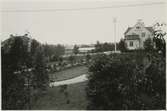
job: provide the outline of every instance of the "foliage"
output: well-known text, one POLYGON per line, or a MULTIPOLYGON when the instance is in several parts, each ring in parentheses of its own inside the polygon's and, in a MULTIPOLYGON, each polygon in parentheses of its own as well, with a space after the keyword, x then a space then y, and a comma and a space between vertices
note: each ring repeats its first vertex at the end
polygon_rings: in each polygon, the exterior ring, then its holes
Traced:
POLYGON ((89 76, 89 81, 87 89, 87 96, 90 102, 88 106, 88 109, 104 110, 106 109, 119 110, 132 109, 130 110, 155 109, 164 109, 165 107, 165 60, 161 57, 158 55, 151 59, 151 61, 145 64, 143 62, 147 60, 147 55, 143 53, 144 54, 138 53, 133 53, 124 55, 116 54, 108 56, 104 55, 100 55, 94 58, 93 62, 89 69, 90 72, 92 72, 89 76), (159 61, 154 61, 155 59, 156 57, 159 61), (158 67, 159 65, 164 68, 162 68, 158 67), (160 90, 158 92, 158 88, 159 86, 160 90), (151 65, 148 64, 151 63, 151 65))
MULTIPOLYGON (((166 72, 165 74, 166 70, 166 64, 165 60, 166 61, 164 57, 160 56, 161 57, 157 57, 157 55, 152 57, 152 63, 148 69, 146 69, 146 75, 149 82, 146 83, 148 84, 144 84, 149 88, 152 88, 148 91, 147 92, 147 94, 152 96, 153 100, 153 102, 152 106, 149 107, 152 107, 154 109, 165 109, 166 101, 165 103, 166 99, 165 100, 166 96, 166 72)), ((145 90, 147 89, 141 88, 144 90, 145 90)))
POLYGON ((158 51, 161 51, 165 57, 166 53, 166 43, 164 38, 166 34, 165 30, 164 32, 164 27, 167 25, 163 23, 156 23, 154 26, 154 31, 155 29, 154 34, 153 42, 154 40, 156 47, 157 52, 158 51))
POLYGON ((48 77, 45 67, 45 62, 43 49, 40 44, 40 43, 35 40, 30 39, 26 36, 12 36, 6 43, 5 41, 5 45, 1 47, 2 53, 2 108, 5 109, 25 109, 29 104, 30 96, 30 90, 31 86, 37 86, 33 88, 36 88, 42 89, 46 88, 41 86, 47 85, 48 77))
POLYGON ((59 59, 65 52, 65 47, 64 46, 59 44, 57 45, 51 45, 46 44, 44 45, 43 45, 45 58, 46 57, 50 58, 49 59, 49 61, 55 61, 59 60, 59 59))
POLYGON ((74 64, 75 60, 75 56, 71 55, 72 56, 69 56, 68 60, 72 63, 70 64, 74 64))
POLYGON ((24 83, 25 85, 24 76, 25 75, 18 73, 17 74, 14 72, 22 71, 25 69, 23 68, 28 61, 27 58, 27 51, 26 53, 27 46, 24 44, 22 39, 18 37, 16 37, 10 46, 11 47, 10 50, 9 49, 7 53, 3 46, 2 48, 1 46, 2 53, 1 58, 2 56, 2 109, 20 109, 24 108, 24 107, 26 103, 26 98, 27 92, 26 94, 24 83))
POLYGON ((86 57, 87 62, 89 62, 91 59, 91 55, 89 54, 87 54, 86 57))
POLYGON ((97 43, 95 45, 95 52, 99 52, 110 51, 114 50, 115 45, 114 44, 105 42, 106 43, 100 43, 98 40, 97 43))
POLYGON ((42 47, 38 47, 36 53, 34 64, 34 68, 33 73, 34 73, 32 83, 34 88, 38 88, 44 90, 45 90, 49 80, 48 75, 46 70, 46 66, 44 56, 42 49, 42 47))
POLYGON ((45 56, 44 47, 42 47, 42 45, 37 41, 33 39, 32 38, 31 42, 29 54, 30 55, 29 59, 31 60, 31 64, 30 68, 34 69, 32 71, 32 73, 30 78, 31 80, 31 84, 35 90, 36 88, 41 89, 43 90, 47 88, 46 87, 48 83, 49 79, 48 81, 48 75, 46 71, 46 66, 45 61, 46 63, 45 56))
POLYGON ((99 41, 97 41, 97 43, 95 45, 95 52, 102 52, 102 49, 101 51, 102 47, 99 41))
POLYGON ((78 54, 79 52, 79 47, 76 45, 74 45, 73 52, 74 54, 78 54))
POLYGON ((118 45, 118 49, 122 52, 128 51, 127 50, 127 49, 125 41, 122 39, 121 39, 118 45))
POLYGON ((144 48, 145 50, 150 52, 154 50, 154 46, 153 42, 151 38, 149 38, 145 40, 144 43, 144 48))

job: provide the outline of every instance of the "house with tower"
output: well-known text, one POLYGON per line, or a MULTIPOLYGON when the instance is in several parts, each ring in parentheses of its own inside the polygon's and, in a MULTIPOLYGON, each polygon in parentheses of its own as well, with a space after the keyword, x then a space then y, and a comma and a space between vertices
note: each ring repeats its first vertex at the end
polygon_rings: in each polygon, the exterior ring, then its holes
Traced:
POLYGON ((132 27, 128 27, 124 34, 124 37, 127 48, 129 50, 144 49, 144 41, 149 38, 151 38, 152 40, 154 31, 152 27, 146 27, 144 23, 141 19, 139 19, 136 24, 132 27))

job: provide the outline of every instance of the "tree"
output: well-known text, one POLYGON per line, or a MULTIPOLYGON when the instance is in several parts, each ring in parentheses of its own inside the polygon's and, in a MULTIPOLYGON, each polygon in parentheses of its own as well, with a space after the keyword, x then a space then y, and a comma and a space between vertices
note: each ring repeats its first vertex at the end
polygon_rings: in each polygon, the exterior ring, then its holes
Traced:
POLYGON ((106 43, 102 44, 102 49, 103 53, 105 51, 110 51, 114 50, 114 46, 115 48, 114 44, 109 43, 105 42, 106 43))
POLYGON ((30 45, 30 54, 31 64, 30 68, 31 66, 31 68, 35 65, 36 53, 38 50, 39 45, 40 47, 40 43, 34 39, 32 39, 30 45))
POLYGON ((37 89, 45 90, 48 85, 49 78, 46 70, 46 66, 45 62, 44 55, 42 47, 38 47, 38 50, 37 48, 34 64, 35 62, 34 67, 34 69, 33 74, 34 72, 33 79, 32 83, 34 87, 35 88, 39 88, 37 89))
POLYGON ((166 55, 166 43, 164 38, 166 34, 165 29, 164 31, 164 27, 167 25, 164 23, 156 23, 154 26, 154 31, 155 29, 154 33, 154 37, 153 40, 156 46, 156 50, 159 51, 161 51, 164 56, 166 55))
POLYGON ((71 63, 72 64, 73 64, 75 60, 75 57, 71 55, 71 57, 70 55, 68 59, 71 63))
POLYGON ((58 56, 60 56, 64 54, 65 52, 65 47, 63 45, 59 44, 55 47, 56 49, 56 51, 55 51, 58 56))
POLYGON ((31 58, 31 68, 33 68, 32 74, 31 83, 35 90, 36 89, 40 89, 45 90, 48 83, 49 79, 46 69, 46 64, 45 53, 47 53, 43 51, 47 51, 45 49, 45 47, 44 47, 37 41, 33 39, 31 42, 31 48, 30 52, 31 58))
POLYGON ((65 47, 64 46, 60 44, 56 45, 50 45, 46 44, 44 45, 43 45, 45 56, 45 58, 49 58, 49 61, 57 61, 65 52, 65 47))
POLYGON ((95 45, 95 52, 102 52, 102 46, 98 40, 97 43, 95 45))
POLYGON ((118 49, 122 52, 128 51, 127 50, 126 44, 124 40, 124 39, 121 39, 118 45, 118 49))
POLYGON ((91 55, 87 54, 86 57, 87 62, 89 62, 91 59, 91 55))
POLYGON ((106 43, 100 43, 98 40, 97 43, 95 45, 95 52, 101 52, 110 51, 114 50, 114 44, 113 43, 109 43, 105 42, 106 43))
POLYGON ((137 110, 152 109, 150 110, 157 109, 165 109, 165 74, 165 58, 160 55, 154 55, 151 59, 151 64, 147 68, 142 61, 147 56, 143 54, 139 56, 140 53, 132 53, 130 54, 124 54, 122 55, 118 54, 114 54, 109 56, 105 55, 99 55, 93 59, 93 61, 89 69, 90 72, 88 86, 86 89, 87 95, 89 102, 87 109, 92 110, 137 110), (140 62, 137 61, 140 60, 140 62))
POLYGON ((73 52, 74 54, 78 54, 79 52, 79 47, 76 45, 74 45, 73 52))
POLYGON ((152 52, 154 50, 154 46, 153 42, 151 38, 149 38, 145 40, 144 43, 144 49, 149 52, 152 52))
POLYGON ((47 85, 48 78, 48 74, 46 73, 45 64, 44 53, 43 48, 40 43, 35 40, 32 40, 25 35, 23 36, 13 36, 2 43, 4 45, 1 47, 2 53, 2 108, 5 109, 26 109, 27 105, 29 105, 30 99, 31 98, 30 93, 31 86, 37 86, 33 88, 45 89, 45 87, 42 87, 47 85))
POLYGON ((24 108, 26 103, 27 103, 26 98, 27 92, 26 94, 24 83, 25 85, 25 81, 24 74, 21 74, 21 73, 24 69, 24 68, 28 61, 28 57, 27 46, 20 37, 13 37, 12 40, 11 44, 6 43, 8 44, 6 45, 10 45, 10 49, 6 49, 9 51, 6 51, 5 47, 1 47, 2 53, 2 91, 2 109, 22 109, 24 108))

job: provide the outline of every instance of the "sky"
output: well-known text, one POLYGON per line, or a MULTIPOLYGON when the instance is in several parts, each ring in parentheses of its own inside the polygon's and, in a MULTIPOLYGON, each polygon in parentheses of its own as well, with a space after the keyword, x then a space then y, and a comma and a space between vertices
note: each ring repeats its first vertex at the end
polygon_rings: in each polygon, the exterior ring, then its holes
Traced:
POLYGON ((54 1, 50 0, 46 2, 46 0, 29 1, 25 0, 21 1, 17 0, 11 1, 7 0, 7 1, 1 3, 0 17, 1 21, 1 28, 0 32, 1 40, 2 41, 8 38, 10 34, 14 34, 21 35, 25 34, 26 32, 30 32, 31 37, 43 43, 56 44, 60 43, 61 44, 89 44, 96 43, 96 41, 105 42, 114 42, 114 27, 113 18, 117 18, 116 27, 116 41, 118 41, 124 37, 124 33, 128 27, 134 26, 138 19, 142 19, 146 26, 151 26, 157 22, 166 22, 167 18, 166 11, 166 3, 163 2, 166 0, 159 0, 161 1, 153 0, 144 0, 146 1, 132 0, 129 1, 125 0, 93 0, 86 1, 80 0, 79 1, 73 0, 64 0, 62 1, 58 0, 54 1))

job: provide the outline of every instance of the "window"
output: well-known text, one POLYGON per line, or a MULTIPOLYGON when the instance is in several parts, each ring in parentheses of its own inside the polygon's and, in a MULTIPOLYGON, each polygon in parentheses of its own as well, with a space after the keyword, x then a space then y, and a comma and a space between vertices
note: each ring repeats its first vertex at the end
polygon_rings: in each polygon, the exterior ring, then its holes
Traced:
POLYGON ((133 47, 133 41, 130 41, 130 46, 133 47))
POLYGON ((144 32, 140 35, 143 37, 145 37, 145 33, 144 32))

